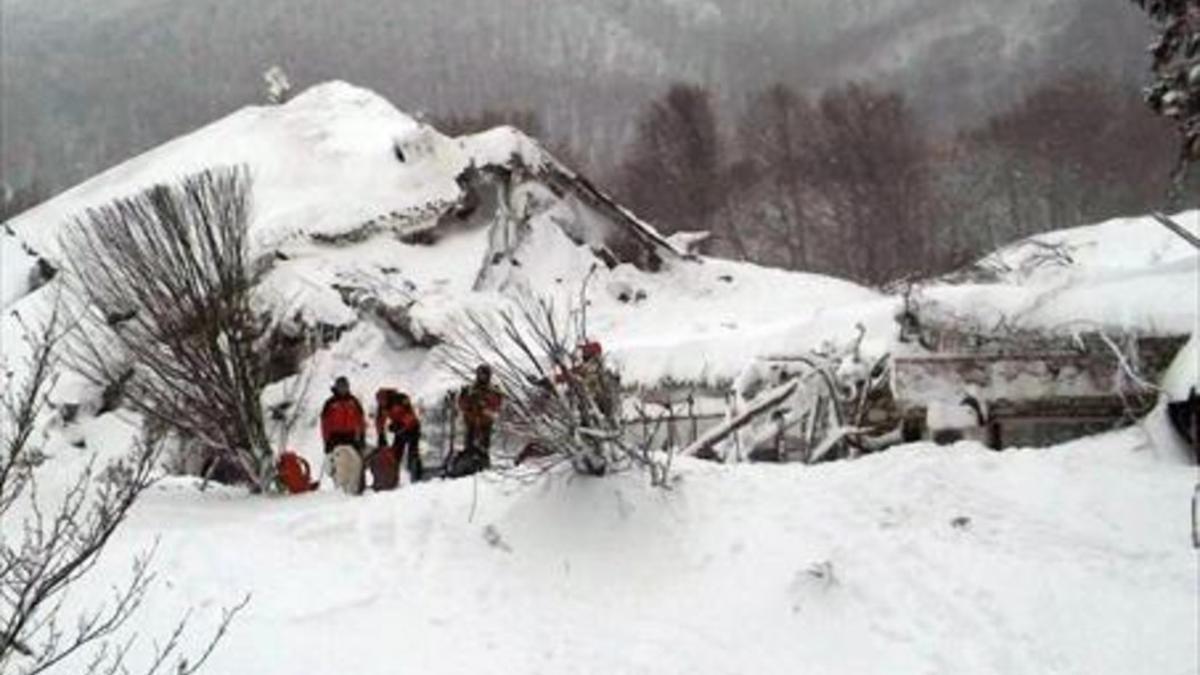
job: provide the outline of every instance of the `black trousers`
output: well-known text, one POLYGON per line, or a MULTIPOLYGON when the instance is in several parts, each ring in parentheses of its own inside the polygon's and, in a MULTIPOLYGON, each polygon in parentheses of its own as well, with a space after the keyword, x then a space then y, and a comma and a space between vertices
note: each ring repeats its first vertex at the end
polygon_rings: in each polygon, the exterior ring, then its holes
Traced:
POLYGON ((420 454, 419 445, 421 434, 420 425, 411 430, 399 430, 395 432, 392 445, 399 463, 407 468, 412 480, 417 481, 422 480, 423 466, 420 454))
POLYGON ((466 450, 478 452, 490 458, 490 447, 493 427, 493 423, 489 422, 472 425, 467 425, 466 429, 465 446, 466 450))

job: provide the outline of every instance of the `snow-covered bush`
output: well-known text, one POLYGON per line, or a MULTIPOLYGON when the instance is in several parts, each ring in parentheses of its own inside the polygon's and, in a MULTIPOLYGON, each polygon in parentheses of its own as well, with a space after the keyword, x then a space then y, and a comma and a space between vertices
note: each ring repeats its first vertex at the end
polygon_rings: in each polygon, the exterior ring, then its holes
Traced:
POLYGON ((490 365, 494 382, 505 398, 497 426, 503 434, 519 441, 522 453, 567 461, 580 473, 598 476, 632 466, 648 470, 655 485, 666 485, 670 466, 670 452, 655 451, 649 442, 635 445, 625 438, 621 421, 622 399, 619 377, 605 362, 603 354, 583 347, 589 344, 584 314, 558 310, 552 301, 527 296, 514 304, 492 313, 467 312, 458 331, 449 337, 441 355, 445 366, 467 382, 479 364, 490 365))

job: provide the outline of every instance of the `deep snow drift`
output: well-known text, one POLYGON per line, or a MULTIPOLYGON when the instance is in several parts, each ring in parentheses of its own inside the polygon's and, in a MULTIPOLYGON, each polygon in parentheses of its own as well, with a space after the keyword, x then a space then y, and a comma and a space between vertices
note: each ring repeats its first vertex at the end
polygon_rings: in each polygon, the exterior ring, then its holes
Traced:
POLYGON ((210 664, 212 673, 678 673, 1157 673, 1179 675, 1194 672, 1197 640, 1194 551, 1190 550, 1187 513, 1194 472, 1156 459, 1141 429, 1132 430, 1056 448, 998 454, 972 444, 909 447, 851 462, 814 466, 714 465, 684 460, 672 491, 655 491, 634 474, 594 480, 556 474, 531 485, 488 478, 424 484, 357 499, 327 492, 301 498, 249 498, 237 492, 199 494, 189 481, 168 481, 145 497, 81 597, 93 597, 127 568, 129 555, 158 539, 161 582, 137 623, 144 636, 163 634, 187 606, 202 608, 196 638, 221 607, 252 591, 252 602, 210 664))

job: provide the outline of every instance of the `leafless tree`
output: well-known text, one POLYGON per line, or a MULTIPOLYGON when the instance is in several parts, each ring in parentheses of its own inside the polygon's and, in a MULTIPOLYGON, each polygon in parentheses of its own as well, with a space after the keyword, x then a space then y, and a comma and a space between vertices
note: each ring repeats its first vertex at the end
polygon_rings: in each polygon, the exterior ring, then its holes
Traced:
POLYGON ((624 437, 621 418, 622 402, 619 380, 600 356, 584 357, 578 347, 587 340, 586 319, 582 312, 562 311, 549 300, 527 296, 510 306, 491 314, 468 312, 458 333, 449 337, 442 353, 444 365, 467 382, 478 364, 485 363, 492 367, 494 381, 504 396, 504 408, 497 423, 502 433, 521 442, 526 447, 533 445, 543 453, 569 462, 578 472, 597 476, 632 466, 647 469, 654 485, 667 485, 672 451, 652 447, 651 443, 632 443, 624 437))
POLYGON ((247 258, 247 228, 250 215, 250 178, 245 167, 206 170, 172 186, 158 185, 140 194, 88 212, 65 233, 62 244, 71 272, 69 284, 84 316, 84 327, 70 343, 71 365, 96 384, 126 392, 125 403, 177 436, 240 465, 256 489, 268 484, 271 454, 260 403, 266 378, 264 361, 255 349, 265 323, 250 307, 251 272, 247 258))
MULTIPOLYGON (((748 99, 727 149, 732 159, 722 171, 720 208, 709 221, 717 253, 776 266, 840 275, 879 285, 913 275, 927 276, 954 270, 1005 244, 1041 232, 1158 208, 1169 179, 1170 125, 1153 117, 1122 85, 1094 72, 1067 72, 1032 89, 1026 97, 967 132, 941 138, 923 127, 903 96, 871 86, 851 85, 829 90, 814 101, 779 83, 748 99)), ((1193 180, 1180 194, 1194 202, 1198 184, 1193 180)))
POLYGON ((627 200, 632 208, 665 232, 711 229, 711 219, 721 204, 723 184, 723 152, 714 105, 709 91, 697 85, 677 83, 661 98, 651 103, 639 119, 636 137, 621 172, 619 196, 627 200))
POLYGON ((47 398, 60 370, 59 347, 67 333, 59 304, 39 327, 25 327, 29 353, 21 364, 6 364, 4 397, 0 403, 0 521, 4 527, 0 542, 0 671, 30 675, 79 660, 78 672, 90 674, 144 672, 149 675, 168 667, 176 675, 198 671, 246 602, 226 611, 215 635, 194 661, 180 653, 189 617, 182 618, 165 642, 157 645, 149 663, 141 670, 126 659, 134 643, 132 638, 118 640, 121 629, 134 617, 151 589, 153 549, 144 551, 133 560, 131 577, 122 585, 114 586, 109 601, 77 612, 68 609, 67 592, 91 572, 100 555, 143 492, 153 483, 152 473, 159 458, 161 445, 142 441, 126 457, 98 466, 94 457, 68 484, 62 495, 42 495, 38 489, 38 470, 48 457, 33 443, 35 432, 47 422, 47 398))
POLYGON ((1120 214, 1141 213, 1159 206, 1170 183, 1172 135, 1168 122, 1157 119, 1122 85, 1094 72, 1069 72, 1034 89, 1017 104, 992 116, 982 127, 958 139, 967 157, 988 156, 1001 161, 992 165, 992 196, 1010 202, 1013 223, 1009 228, 1019 236, 1091 222, 1120 214))
POLYGON ((813 176, 821 180, 817 188, 831 200, 834 218, 845 233, 840 247, 848 270, 856 278, 880 284, 920 269, 929 247, 929 233, 926 226, 930 187, 929 147, 906 98, 895 92, 881 91, 866 85, 853 84, 826 93, 819 102, 823 129, 820 152, 821 164, 813 176))
POLYGON ((860 84, 827 91, 816 104, 780 83, 753 97, 740 120, 736 148, 741 156, 726 170, 725 200, 714 225, 716 234, 737 255, 790 268, 844 275, 879 285, 914 271, 927 271, 934 240, 932 163, 933 149, 903 96, 860 84))
POLYGON ((829 200, 815 188, 821 130, 819 113, 810 101, 785 85, 776 84, 754 97, 739 123, 737 142, 743 159, 729 168, 726 183, 730 195, 714 224, 715 234, 722 240, 731 244, 740 257, 800 270, 813 270, 828 250, 821 241, 829 229, 829 200))

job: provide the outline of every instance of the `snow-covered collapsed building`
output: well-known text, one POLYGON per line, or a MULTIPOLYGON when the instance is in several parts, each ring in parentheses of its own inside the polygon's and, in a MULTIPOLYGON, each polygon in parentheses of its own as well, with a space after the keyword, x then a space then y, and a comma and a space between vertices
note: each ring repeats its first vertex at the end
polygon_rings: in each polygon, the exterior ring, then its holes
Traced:
MULTIPOLYGON (((586 303, 588 327, 630 388, 671 383, 719 386, 734 379, 755 344, 810 322, 830 304, 878 300, 879 294, 846 281, 699 257, 663 237, 515 129, 504 128, 453 139, 406 115, 372 92, 335 82, 315 87, 282 105, 248 107, 117 166, 5 223, 5 347, 20 345, 19 328, 7 309, 33 315, 51 301, 56 281, 40 288, 8 270, 37 264, 62 268, 59 236, 65 226, 85 211, 216 166, 246 165, 253 180, 249 245, 255 271, 254 306, 272 318, 271 367, 274 383, 263 400, 270 411, 299 410, 296 429, 314 429, 325 383, 344 373, 363 398, 380 385, 406 390, 431 419, 430 436, 441 432, 435 418, 447 392, 461 384, 439 363, 439 345, 469 311, 490 311, 531 292, 565 306, 586 303), (294 400, 299 379, 313 383, 305 400, 294 400), (788 318, 780 320, 779 305, 786 305, 788 318)), ((60 404, 80 406, 85 423, 99 393, 64 381, 56 393, 60 404)), ((321 456, 316 432, 298 431, 285 441, 313 460, 321 456)), ((842 329, 847 321, 825 322, 826 332, 842 329)))
MULTIPOLYGON (((19 267, 35 276, 58 265, 60 227, 85 210, 213 166, 246 164, 253 177, 254 214, 250 226, 251 255, 257 260, 255 304, 275 320, 271 367, 276 381, 263 400, 271 410, 300 409, 298 429, 314 428, 324 384, 345 373, 362 396, 384 384, 408 390, 429 418, 430 446, 436 453, 445 394, 459 384, 439 363, 439 346, 467 311, 495 309, 530 291, 567 305, 587 302, 588 327, 629 389, 648 406, 688 415, 676 440, 687 441, 727 415, 727 393, 756 359, 793 358, 859 338, 864 363, 893 353, 904 373, 897 322, 904 300, 842 280, 702 257, 691 253, 703 235, 664 238, 584 178, 553 158, 532 139, 509 127, 453 139, 408 116, 375 94, 343 83, 317 86, 281 106, 250 107, 123 163, 5 224, 4 326, 6 350, 19 341, 8 310, 34 311, 51 297, 10 271, 19 267), (315 383, 307 400, 293 400, 297 380, 315 383)), ((1039 329, 1079 320, 1107 327, 1142 327, 1148 334, 1187 335, 1196 319, 1196 261, 1193 251, 1180 252, 1170 234, 1132 220, 1062 234, 1074 253, 1063 266, 1027 266, 1020 244, 987 262, 999 271, 986 281, 931 284, 924 292, 945 307, 973 314, 983 327, 1004 319, 1039 329)), ((315 433, 298 432, 286 442, 314 460, 321 455, 315 433)), ((895 385, 897 399, 913 415, 930 404, 909 397, 912 387, 904 376, 895 385)), ((58 394, 87 409, 88 389, 64 385, 58 394)), ((904 415, 888 411, 870 421, 881 430, 904 415)))
POLYGON ((974 436, 992 448, 1047 446, 1111 429, 1149 413, 1158 401, 1157 382, 1188 339, 1187 335, 1148 335, 1123 337, 1120 344, 1101 332, 1086 333, 1069 337, 1040 336, 1038 340, 1018 339, 982 341, 951 330, 938 332, 928 352, 896 356, 892 363, 892 379, 897 413, 909 439, 929 438, 943 442, 974 436))
POLYGON ((1181 351, 1195 330, 1197 250, 1147 219, 1132 219, 1043 235, 1018 243, 989 256, 946 283, 938 283, 906 298, 897 349, 892 360, 892 387, 896 410, 909 438, 954 439, 971 435, 995 448, 1046 446, 1127 424, 1148 414, 1159 402, 1164 374, 1176 359, 1195 360, 1190 351, 1181 351))

